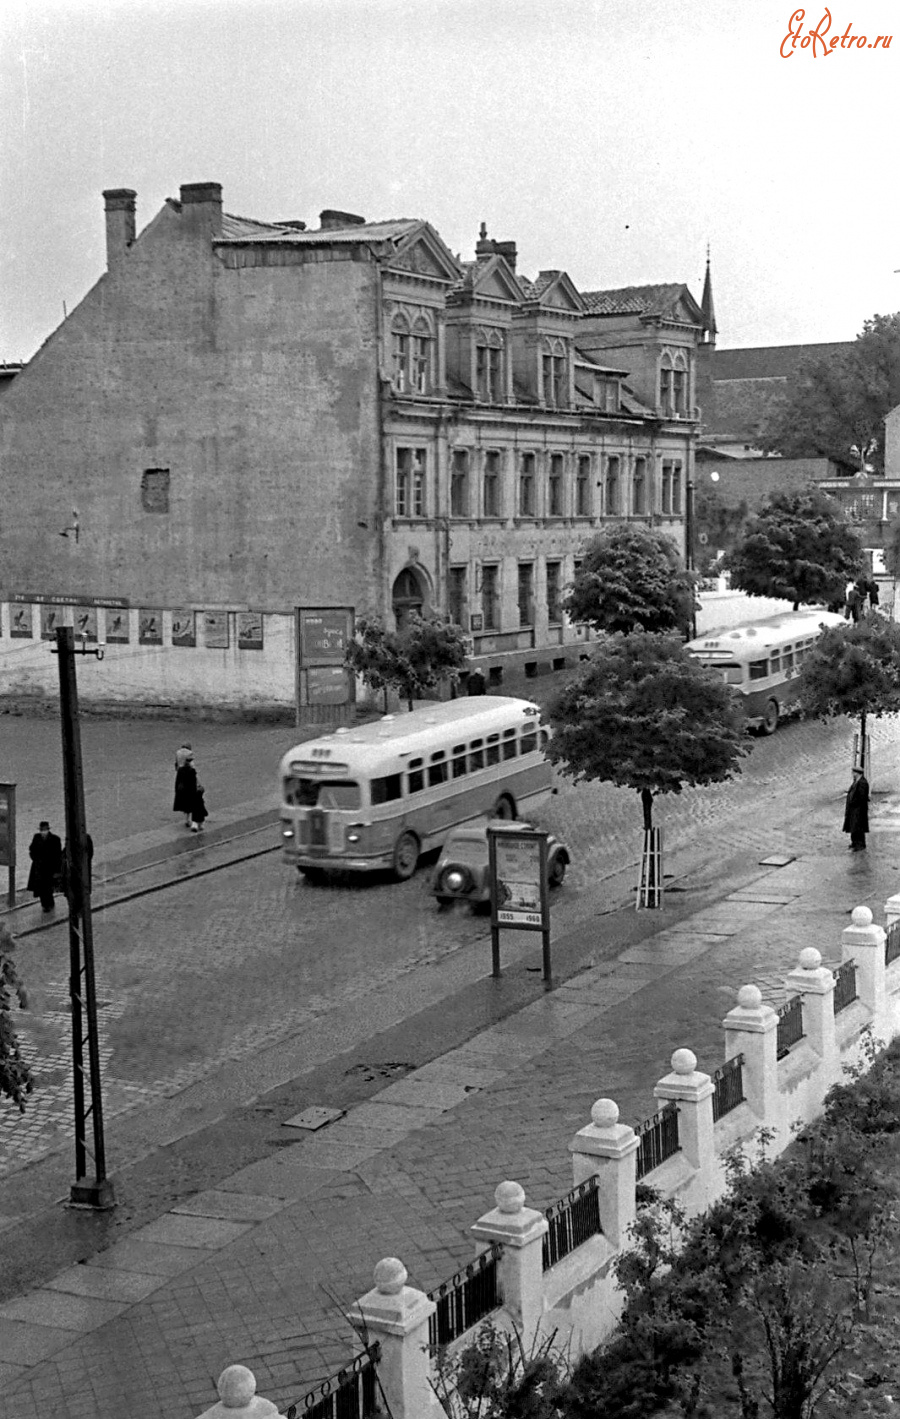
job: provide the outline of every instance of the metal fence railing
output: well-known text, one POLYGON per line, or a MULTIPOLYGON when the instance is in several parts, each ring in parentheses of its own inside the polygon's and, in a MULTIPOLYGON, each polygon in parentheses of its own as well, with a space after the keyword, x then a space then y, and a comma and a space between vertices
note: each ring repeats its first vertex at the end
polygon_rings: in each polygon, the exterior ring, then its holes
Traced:
POLYGON ((794 995, 778 1011, 777 1044, 777 1056, 779 1060, 786 1056, 790 1050, 804 1035, 803 1026, 802 999, 801 995, 794 995))
POLYGON ((636 1176, 639 1180, 680 1149, 678 1126, 678 1111, 674 1103, 670 1103, 656 1114, 639 1124, 638 1129, 639 1145, 636 1164, 636 1176))
POLYGON ((835 987, 833 994, 833 1007, 835 1016, 858 998, 855 961, 851 960, 834 969, 835 987))
POLYGON ((713 1118, 716 1122, 744 1101, 742 1068, 744 1060, 743 1054, 738 1054, 727 1061, 713 1075, 714 1092, 713 1097, 713 1118))
POLYGON ((497 1278, 498 1262, 503 1249, 497 1243, 428 1294, 437 1307, 429 1322, 429 1345, 432 1350, 450 1343, 500 1305, 497 1278))
POLYGON ((590 1178, 575 1188, 544 1211, 550 1228, 543 1238, 542 1259, 545 1272, 588 1239, 602 1232, 599 1201, 599 1186, 596 1178, 590 1178))
POLYGON ((885 966, 889 965, 900 956, 900 918, 886 929, 885 948, 885 966))
POLYGON ((377 1397, 376 1365, 380 1357, 380 1347, 376 1342, 355 1358, 351 1364, 291 1405, 285 1412, 285 1419, 367 1419, 378 1414, 377 1397))

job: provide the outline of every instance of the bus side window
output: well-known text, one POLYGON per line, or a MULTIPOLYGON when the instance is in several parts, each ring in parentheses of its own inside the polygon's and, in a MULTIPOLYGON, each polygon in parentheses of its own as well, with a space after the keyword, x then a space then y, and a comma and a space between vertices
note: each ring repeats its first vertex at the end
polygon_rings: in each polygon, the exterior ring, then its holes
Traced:
POLYGON ((792 670, 794 665, 794 660, 793 647, 788 646, 783 648, 782 653, 782 667, 783 671, 788 672, 792 670))
POLYGON ((521 739, 521 755, 536 752, 538 739, 536 727, 529 727, 523 733, 521 739))
POLYGON ((453 779, 457 779, 465 775, 467 771, 466 745, 455 745, 452 750, 452 775, 453 779))
POLYGON ((776 650, 771 653, 770 666, 770 673, 777 674, 781 672, 781 654, 780 650, 776 650))
POLYGON ((483 740, 479 738, 471 742, 469 757, 469 767, 470 771, 475 771, 484 767, 484 757, 483 740))
POLYGON ((545 727, 541 727, 539 733, 540 747, 545 750, 551 739, 550 731, 545 727))
POLYGON ((408 792, 413 793, 423 790, 424 785, 424 774, 422 765, 424 761, 420 758, 418 759, 410 760, 408 771, 408 792))
POLYGON ((428 778, 429 786, 435 786, 446 782, 448 775, 448 765, 443 751, 439 751, 432 755, 428 770, 428 778))
POLYGON ((402 778, 399 773, 372 780, 370 788, 371 794, 371 804, 375 806, 400 799, 402 795, 402 778))
POLYGON ((502 756, 503 760, 509 760, 516 757, 518 747, 515 728, 506 730, 503 734, 502 751, 502 756))
POLYGON ((486 762, 488 766, 495 765, 500 762, 500 752, 499 733, 487 736, 486 762))
POLYGON ((749 667, 749 677, 751 681, 766 678, 768 673, 768 659, 761 660, 750 662, 749 667))

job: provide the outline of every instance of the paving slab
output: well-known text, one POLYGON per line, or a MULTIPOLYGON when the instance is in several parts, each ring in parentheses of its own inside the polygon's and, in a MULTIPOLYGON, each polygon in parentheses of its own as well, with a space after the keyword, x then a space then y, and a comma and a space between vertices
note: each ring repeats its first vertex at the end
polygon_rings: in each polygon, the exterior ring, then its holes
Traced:
POLYGON ((164 1278, 154 1275, 107 1269, 79 1264, 60 1273, 45 1283, 48 1289, 107 1300, 133 1303, 143 1299, 164 1284, 164 1278))
POLYGON ((9 1363, 5 1361, 0 1361, 0 1387, 4 1388, 23 1376, 28 1372, 28 1367, 24 1365, 18 1365, 9 1363))
POLYGON ((295 1145, 298 1152, 302 1150, 302 1159, 297 1160, 300 1168, 345 1171, 350 1171, 357 1164, 373 1156, 379 1151, 379 1147, 337 1142, 332 1144, 326 1137, 314 1137, 307 1143, 295 1145))
POLYGON ((4 1358, 4 1363, 29 1367, 34 1366, 72 1344, 76 1337, 72 1330, 46 1325, 33 1324, 0 1316, 0 1353, 4 1358))
POLYGON ((443 1084, 467 1086, 477 1089, 485 1088, 504 1077, 505 1071, 499 1068, 492 1068, 470 1062, 471 1057, 464 1058, 459 1051, 453 1051, 441 1060, 434 1061, 416 1071, 415 1077, 422 1081, 436 1081, 443 1084))
POLYGON ((352 1109, 344 1119, 310 1142, 329 1142, 338 1135, 338 1130, 344 1130, 351 1126, 376 1130, 383 1128, 388 1132, 399 1129, 406 1133, 425 1126, 434 1121, 442 1111, 439 1107, 419 1107, 403 1104, 383 1103, 373 1099, 352 1109))
POLYGON ((132 1236, 136 1242, 154 1245, 159 1243, 182 1247, 215 1250, 227 1245, 245 1232, 254 1223, 231 1221, 199 1215, 189 1215, 169 1213, 135 1232, 132 1236))
POLYGON ((79 1295, 41 1288, 0 1305, 0 1317, 35 1325, 57 1327, 75 1332, 86 1332, 94 1330, 120 1314, 127 1308, 128 1302, 106 1300, 91 1296, 79 1295))
POLYGON ((451 1083, 441 1083, 431 1078, 424 1079, 413 1073, 405 1079, 398 1081, 374 1096, 371 1102, 381 1104, 402 1104, 432 1110, 442 1111, 456 1107, 477 1092, 477 1086, 451 1083))
POLYGON ((202 1257, 197 1248, 138 1241, 132 1237, 122 1241, 90 1258, 86 1265, 124 1271, 158 1275, 166 1277, 176 1276, 196 1266, 202 1257))
POLYGON ((286 1152, 249 1165, 220 1183, 220 1190, 238 1194, 269 1195, 276 1199, 293 1200, 312 1197, 329 1189, 343 1177, 341 1171, 335 1167, 316 1167, 296 1157, 292 1148, 286 1152))
POLYGON ((251 1222, 263 1220, 283 1210, 286 1201, 276 1197, 254 1194, 242 1194, 212 1189, 197 1194, 171 1208, 172 1213, 229 1220, 251 1222))
POLYGON ((679 938, 656 938, 650 942, 628 948, 621 958, 625 963, 657 963, 663 967, 668 964, 673 966, 693 959, 708 952, 711 946, 705 941, 697 941, 696 938, 683 937, 679 938))

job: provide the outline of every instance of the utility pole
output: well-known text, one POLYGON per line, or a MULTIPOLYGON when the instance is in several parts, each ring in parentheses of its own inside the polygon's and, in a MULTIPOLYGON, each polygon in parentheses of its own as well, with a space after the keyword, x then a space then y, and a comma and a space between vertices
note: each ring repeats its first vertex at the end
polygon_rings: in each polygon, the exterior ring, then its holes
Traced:
POLYGON ((101 649, 89 650, 83 645, 76 653, 73 627, 62 627, 56 630, 56 652, 59 657, 60 704, 65 798, 67 893, 69 908, 70 981, 75 1127, 76 1179, 70 1190, 70 1205, 105 1210, 115 1206, 114 1188, 106 1173, 90 896, 90 870, 88 858, 75 661, 75 653, 103 656, 101 649), (93 1181, 88 1176, 87 1120, 91 1119, 93 1139, 93 1181))

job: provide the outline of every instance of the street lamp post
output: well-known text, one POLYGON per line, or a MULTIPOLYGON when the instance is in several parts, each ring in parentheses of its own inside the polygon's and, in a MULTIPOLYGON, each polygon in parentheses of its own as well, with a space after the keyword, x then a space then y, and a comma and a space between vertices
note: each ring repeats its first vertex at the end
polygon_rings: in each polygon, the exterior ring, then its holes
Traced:
MULTIPOLYGON (((692 573, 695 568, 694 539, 695 531, 694 500, 694 481, 688 478, 686 486, 685 531, 685 564, 688 572, 692 573)), ((696 638, 696 616, 694 587, 692 579, 691 590, 691 602, 690 627, 691 639, 696 638)))

